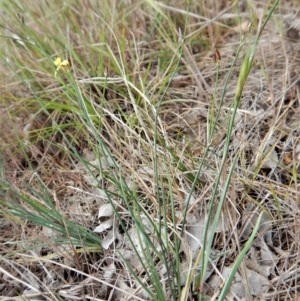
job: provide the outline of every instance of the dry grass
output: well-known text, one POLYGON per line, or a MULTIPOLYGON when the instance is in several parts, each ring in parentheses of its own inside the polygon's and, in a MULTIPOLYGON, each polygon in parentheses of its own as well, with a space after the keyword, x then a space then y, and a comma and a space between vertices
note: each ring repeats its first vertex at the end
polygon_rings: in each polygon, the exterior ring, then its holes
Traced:
POLYGON ((0 224, 1 231, 0 292, 2 300, 20 300, 26 296, 30 300, 197 300, 201 297, 217 301, 228 272, 246 245, 250 243, 226 300, 296 300, 299 293, 299 241, 300 108, 299 62, 300 58, 300 20, 297 1, 281 1, 264 30, 234 118, 232 133, 228 134, 243 58, 259 27, 258 21, 266 6, 260 2, 240 1, 238 8, 229 1, 191 1, 171 0, 166 4, 154 1, 93 1, 45 2, 32 0, 30 9, 17 1, 1 6, 1 133, 0 224), (208 269, 199 279, 204 256, 201 252, 204 223, 210 229, 206 216, 212 206, 211 220, 216 220, 208 269), (57 56, 70 61, 69 69, 57 71, 53 61, 57 56), (250 236, 261 212, 262 223, 253 242, 250 236), (224 200, 220 217, 215 212, 220 200, 224 200), (215 62, 216 48, 221 55, 221 61, 215 62), (92 234, 96 226, 110 225, 92 234), (241 45, 241 54, 235 56, 241 45), (190 239, 195 236, 200 242, 190 239))

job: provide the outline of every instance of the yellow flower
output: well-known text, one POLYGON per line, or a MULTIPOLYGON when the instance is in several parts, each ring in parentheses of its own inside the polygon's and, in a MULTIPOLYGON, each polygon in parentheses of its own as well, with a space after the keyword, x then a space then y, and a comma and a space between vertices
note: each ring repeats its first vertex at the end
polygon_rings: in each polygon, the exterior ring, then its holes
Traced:
POLYGON ((54 63, 57 67, 55 73, 55 77, 57 76, 57 72, 61 69, 63 72, 67 72, 69 69, 70 65, 68 60, 67 59, 62 61, 60 57, 57 57, 54 61, 54 63))

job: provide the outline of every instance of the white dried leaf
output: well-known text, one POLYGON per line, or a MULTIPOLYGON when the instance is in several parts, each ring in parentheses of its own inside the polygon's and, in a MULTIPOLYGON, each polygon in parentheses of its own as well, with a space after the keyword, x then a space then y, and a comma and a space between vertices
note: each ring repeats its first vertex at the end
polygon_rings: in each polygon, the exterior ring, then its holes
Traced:
POLYGON ((118 249, 118 253, 117 257, 120 259, 124 259, 128 261, 130 260, 135 253, 131 250, 125 249, 121 248, 123 249, 118 249))
POLYGON ((132 247, 132 244, 134 244, 134 246, 142 259, 144 258, 144 250, 147 246, 148 248, 148 242, 145 241, 150 237, 145 238, 142 232, 138 233, 139 230, 135 227, 133 227, 133 228, 129 230, 129 233, 131 241, 129 240, 127 236, 125 236, 125 240, 126 244, 128 247, 132 247))
POLYGON ((262 275, 249 269, 246 269, 247 275, 247 277, 249 281, 250 292, 253 296, 257 296, 262 294, 268 291, 269 287, 270 287, 270 283, 268 279, 262 275))
POLYGON ((25 47, 26 47, 24 41, 23 43, 23 39, 18 35, 14 33, 10 33, 13 40, 20 44, 21 45, 25 47))
POLYGON ((107 236, 103 239, 102 243, 102 247, 106 250, 110 247, 111 244, 115 242, 115 241, 117 238, 120 242, 122 240, 122 236, 119 233, 117 229, 117 227, 113 227, 113 229, 112 230, 108 232, 107 236))
MULTIPOLYGON (((279 260, 277 255, 272 252, 268 245, 268 243, 266 243, 264 239, 260 239, 256 242, 255 247, 258 247, 260 250, 260 260, 259 262, 261 266, 262 266, 269 272, 272 266, 276 265, 278 262, 279 260)), ((270 232, 271 234, 271 230, 267 232, 269 233, 270 232)), ((270 245, 273 247, 273 244, 270 245)), ((260 274, 264 275, 263 273, 260 274)))
POLYGON ((114 234, 114 231, 112 230, 108 232, 107 236, 103 239, 102 244, 103 249, 107 250, 110 246, 115 240, 116 238, 114 234))
MULTIPOLYGON (((117 287, 123 290, 124 291, 129 292, 131 288, 122 280, 118 279, 117 283, 117 287)), ((123 294, 122 291, 121 293, 123 294)))
POLYGON ((105 217, 110 217, 114 215, 114 209, 110 203, 102 205, 99 209, 98 218, 105 217))
MULTIPOLYGON (((30 123, 26 124, 23 129, 23 133, 25 138, 28 138, 29 136, 30 130, 32 126, 32 125, 31 121, 30 123)), ((29 144, 29 140, 26 139, 25 142, 27 146, 29 144)))
MULTIPOLYGON (((251 203, 249 203, 244 211, 244 219, 245 221, 243 225, 242 233, 241 235, 242 239, 248 239, 252 232, 257 222, 258 218, 258 214, 255 210, 255 204, 251 203)), ((267 232, 271 231, 272 224, 269 217, 266 213, 263 213, 258 231, 258 233, 262 234, 264 236, 268 236, 267 232)))
MULTIPOLYGON (((248 283, 251 295, 256 296, 268 291, 270 284, 270 283, 266 277, 264 277, 258 273, 251 270, 247 268, 245 268, 247 276, 247 283, 248 283)), ((239 273, 237 272, 235 277, 236 281, 236 283, 240 282, 240 285, 242 285, 243 289, 242 288, 243 293, 241 294, 237 293, 241 291, 241 287, 239 285, 239 290, 234 292, 236 292, 240 297, 245 296, 244 288, 242 283, 242 279, 239 273)), ((226 273, 222 273, 223 276, 227 278, 228 277, 230 272, 231 272, 231 268, 228 268, 227 272, 226 273)))
POLYGON ((270 266, 271 264, 274 265, 274 263, 278 262, 278 258, 275 254, 271 252, 270 247, 269 249, 267 245, 265 245, 265 247, 260 249, 261 257, 261 264, 263 265, 269 275, 271 267, 270 266))
POLYGON ((244 262, 245 262, 247 268, 258 273, 266 278, 268 278, 270 274, 270 266, 262 265, 261 262, 259 263, 256 261, 248 258, 244 258, 244 262))
POLYGON ((128 294, 123 293, 126 292, 130 292, 131 288, 122 280, 118 279, 116 285, 116 287, 120 289, 117 289, 116 288, 114 295, 113 294, 114 300, 128 300, 128 294))
POLYGON ((145 233, 149 234, 152 233, 153 233, 154 229, 153 223, 149 220, 149 218, 144 215, 141 218, 142 224, 144 225, 145 233))
POLYGON ((114 222, 114 220, 113 219, 109 219, 109 220, 103 222, 98 226, 95 228, 93 232, 98 233, 102 233, 102 232, 107 230, 113 226, 114 222))
POLYGON ((260 164, 262 168, 268 168, 272 169, 276 168, 279 163, 279 157, 275 149, 274 150, 274 145, 278 141, 274 138, 270 138, 269 140, 265 141, 263 141, 259 147, 257 149, 255 156, 255 161, 253 166, 252 167, 253 170, 260 164))
MULTIPOLYGON (((249 287, 251 295, 256 296, 260 295, 268 291, 270 284, 269 280, 265 277, 256 272, 253 271, 245 267, 246 274, 247 278, 247 284, 249 287)), ((229 290, 240 297, 244 297, 246 293, 245 292, 244 286, 241 275, 237 271, 234 278, 229 290)), ((217 276, 217 278, 215 275, 209 283, 213 290, 214 288, 216 291, 221 283, 221 279, 217 276)), ((224 267, 222 273, 223 279, 227 279, 232 271, 232 267, 224 267)))
MULTIPOLYGON (((186 238, 189 245, 192 250, 193 250, 194 256, 197 256, 197 253, 202 246, 203 240, 204 240, 205 226, 207 222, 207 218, 208 218, 207 214, 204 214, 200 216, 196 223, 196 218, 195 216, 191 217, 189 217, 189 224, 186 229, 187 238, 186 238)), ((221 232, 225 232, 229 230, 229 221, 227 216, 223 214, 221 214, 221 216, 218 220, 217 227, 216 225, 215 233, 221 232)), ((210 235, 212 223, 213 223, 213 220, 216 216, 217 211, 217 207, 213 207, 215 208, 212 208, 211 217, 208 228, 208 236, 210 235)))
POLYGON ((140 254, 142 257, 142 251, 143 247, 141 246, 140 241, 142 239, 142 235, 141 237, 138 235, 136 227, 133 227, 133 228, 129 230, 129 234, 131 239, 131 241, 130 240, 126 237, 125 239, 127 243, 128 246, 131 246, 131 243, 132 242, 137 249, 137 250, 140 254))
POLYGON ((127 260, 125 261, 132 266, 132 268, 138 272, 140 272, 144 270, 144 268, 141 262, 141 261, 135 252, 131 250, 125 249, 118 249, 117 258, 118 258, 123 261, 123 260, 127 260))
POLYGON ((194 256, 196 256, 195 254, 197 253, 202 246, 204 235, 204 231, 205 229, 203 223, 196 223, 187 227, 186 232, 187 234, 186 239, 189 245, 193 252, 194 256))
POLYGON ((132 285, 135 288, 131 288, 122 280, 118 280, 116 286, 121 289, 121 290, 115 290, 115 292, 113 296, 114 300, 127 301, 134 301, 138 299, 134 298, 136 296, 143 299, 144 300, 150 300, 150 296, 141 286, 138 282, 132 279, 131 281, 132 285), (129 297, 131 296, 132 298, 129 297))
POLYGON ((208 283, 212 290, 216 292, 220 290, 220 288, 222 281, 219 275, 216 274, 214 275, 210 278, 209 283, 208 283))
POLYGON ((107 266, 103 266, 102 268, 104 271, 103 278, 106 282, 110 282, 113 278, 116 272, 116 268, 114 264, 114 262, 113 262, 107 266))
POLYGON ((19 299, 21 300, 40 301, 44 301, 47 299, 43 297, 42 294, 38 294, 37 291, 29 288, 23 291, 23 294, 21 298, 19 299))
MULTIPOLYGON (((147 244, 146 240, 147 240, 152 237, 152 242, 158 249, 156 250, 160 250, 160 248, 159 244, 157 240, 153 238, 154 226, 152 222, 150 221, 149 217, 143 215, 142 214, 141 219, 143 226, 143 232, 142 232, 136 227, 130 228, 129 233, 132 243, 130 241, 125 235, 125 237, 127 245, 129 246, 133 243, 139 252, 142 252, 144 248, 145 248, 147 244), (145 238, 145 235, 147 235, 147 238, 145 238), (140 231, 139 233, 137 232, 140 231)), ((165 234, 166 232, 164 227, 162 227, 161 230, 161 236, 162 240, 166 243, 167 238, 165 234)))
POLYGON ((274 149, 271 150, 271 152, 269 148, 268 153, 266 156, 266 159, 263 160, 263 163, 261 167, 264 168, 275 169, 278 165, 279 161, 279 157, 276 150, 274 149))

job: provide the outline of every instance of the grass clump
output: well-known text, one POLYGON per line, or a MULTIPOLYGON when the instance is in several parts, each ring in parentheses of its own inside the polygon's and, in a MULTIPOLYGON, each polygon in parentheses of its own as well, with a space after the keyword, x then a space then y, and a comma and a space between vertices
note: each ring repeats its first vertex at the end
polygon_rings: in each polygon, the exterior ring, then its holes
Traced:
POLYGON ((296 234, 297 216, 292 209, 298 206, 299 141, 299 109, 297 67, 292 50, 284 48, 292 43, 277 33, 286 26, 278 21, 286 13, 277 1, 270 1, 263 6, 237 3, 210 4, 205 1, 172 1, 167 4, 151 1, 102 1, 100 7, 97 1, 44 2, 33 0, 30 10, 18 1, 2 4, 3 13, 1 22, 2 98, 0 106, 2 116, 0 206, 3 227, 0 276, 10 284, 1 293, 7 298, 19 296, 29 300, 37 295, 50 300, 223 300, 236 298, 272 300, 288 294, 290 298, 297 294, 296 277, 279 277, 283 271, 293 271, 293 262, 285 266, 285 252, 295 250, 299 241, 291 242, 296 234), (283 82, 275 75, 285 71, 283 82), (292 73, 280 60, 296 69, 292 73))

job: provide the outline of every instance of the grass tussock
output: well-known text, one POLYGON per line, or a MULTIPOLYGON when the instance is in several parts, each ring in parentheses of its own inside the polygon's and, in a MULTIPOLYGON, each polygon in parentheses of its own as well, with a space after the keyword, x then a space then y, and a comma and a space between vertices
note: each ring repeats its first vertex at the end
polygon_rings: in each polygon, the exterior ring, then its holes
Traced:
POLYGON ((0 292, 5 300, 231 300, 294 300, 299 293, 298 285, 300 136, 299 47, 300 32, 296 1, 265 1, 258 3, 251 1, 138 1, 30 1, 30 6, 16 0, 1 4, 1 55, 0 210, 1 237, 0 292))

